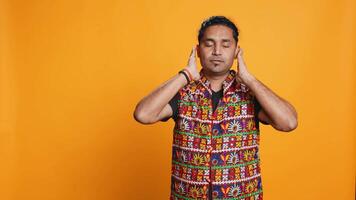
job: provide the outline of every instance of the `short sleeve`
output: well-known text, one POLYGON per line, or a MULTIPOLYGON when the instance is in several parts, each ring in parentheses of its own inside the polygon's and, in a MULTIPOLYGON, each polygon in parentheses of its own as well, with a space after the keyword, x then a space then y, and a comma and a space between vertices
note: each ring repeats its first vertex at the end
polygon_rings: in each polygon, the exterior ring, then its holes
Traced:
POLYGON ((261 109, 261 106, 255 96, 253 99, 254 105, 254 109, 255 115, 259 115, 258 114, 261 109))
POLYGON ((261 110, 261 106, 256 98, 257 97, 253 97, 254 110, 255 116, 256 128, 259 129, 259 121, 260 123, 258 116, 259 111, 261 110))
POLYGON ((255 116, 257 122, 261 122, 263 124, 267 125, 269 124, 263 121, 259 120, 258 115, 258 114, 262 108, 260 104, 256 98, 255 96, 253 102, 254 100, 255 116))
POLYGON ((178 91, 175 96, 170 100, 168 104, 171 106, 173 112, 171 117, 168 117, 164 119, 160 120, 163 121, 165 121, 163 122, 170 120, 168 119, 172 118, 175 122, 178 116, 178 101, 180 97, 180 95, 178 91))

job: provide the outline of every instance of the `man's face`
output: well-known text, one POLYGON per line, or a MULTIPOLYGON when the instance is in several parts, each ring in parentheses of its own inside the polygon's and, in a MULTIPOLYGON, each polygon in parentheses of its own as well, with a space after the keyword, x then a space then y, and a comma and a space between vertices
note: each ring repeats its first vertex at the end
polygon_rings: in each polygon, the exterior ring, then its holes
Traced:
POLYGON ((229 71, 238 52, 237 44, 233 36, 233 31, 229 27, 222 25, 212 25, 206 29, 203 36, 197 49, 197 53, 204 71, 212 75, 223 75, 229 71))

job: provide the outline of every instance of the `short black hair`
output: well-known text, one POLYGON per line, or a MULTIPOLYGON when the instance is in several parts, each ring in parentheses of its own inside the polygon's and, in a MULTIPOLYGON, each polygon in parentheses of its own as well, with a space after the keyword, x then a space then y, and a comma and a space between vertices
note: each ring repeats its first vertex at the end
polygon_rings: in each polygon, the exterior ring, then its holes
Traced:
POLYGON ((224 25, 232 29, 233 33, 233 37, 235 40, 237 44, 238 41, 239 31, 235 24, 230 20, 227 18, 223 16, 211 16, 202 22, 199 32, 198 37, 198 42, 200 43, 205 31, 209 26, 216 25, 224 25))

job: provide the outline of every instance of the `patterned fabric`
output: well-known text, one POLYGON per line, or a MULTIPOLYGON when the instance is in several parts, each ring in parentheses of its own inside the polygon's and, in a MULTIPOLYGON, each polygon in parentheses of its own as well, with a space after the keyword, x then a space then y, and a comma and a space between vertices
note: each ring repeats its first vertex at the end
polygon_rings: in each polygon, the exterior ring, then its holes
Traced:
POLYGON ((170 200, 191 199, 228 199, 259 200, 263 199, 262 186, 260 171, 259 146, 259 131, 256 125, 253 100, 253 96, 248 93, 249 89, 242 83, 237 82, 235 77, 237 72, 231 69, 229 74, 223 82, 223 97, 215 111, 212 110, 212 102, 211 98, 212 92, 209 81, 200 70, 201 79, 184 87, 179 91, 180 95, 178 102, 178 117, 176 121, 173 133, 171 187, 170 200))

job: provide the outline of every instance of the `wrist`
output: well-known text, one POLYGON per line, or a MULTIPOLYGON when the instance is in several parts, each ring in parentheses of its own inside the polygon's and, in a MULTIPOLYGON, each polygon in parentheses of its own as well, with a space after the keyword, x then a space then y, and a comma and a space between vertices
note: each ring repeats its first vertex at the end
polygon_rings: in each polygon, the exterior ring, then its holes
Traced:
POLYGON ((188 81, 189 83, 194 81, 194 76, 193 78, 191 71, 187 68, 185 68, 181 71, 184 71, 186 75, 187 75, 189 80, 188 81))
POLYGON ((187 85, 187 81, 183 74, 180 74, 179 72, 178 77, 180 85, 180 89, 181 88, 187 85))
POLYGON ((183 76, 184 81, 184 85, 185 85, 191 82, 191 81, 188 74, 187 73, 184 69, 182 71, 181 69, 178 73, 178 76, 179 74, 182 78, 183 76))
POLYGON ((246 74, 240 75, 240 77, 243 83, 247 85, 251 84, 255 79, 256 81, 256 79, 253 75, 249 73, 244 73, 246 74))

